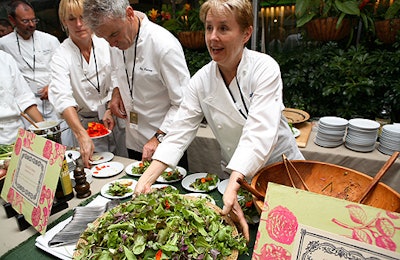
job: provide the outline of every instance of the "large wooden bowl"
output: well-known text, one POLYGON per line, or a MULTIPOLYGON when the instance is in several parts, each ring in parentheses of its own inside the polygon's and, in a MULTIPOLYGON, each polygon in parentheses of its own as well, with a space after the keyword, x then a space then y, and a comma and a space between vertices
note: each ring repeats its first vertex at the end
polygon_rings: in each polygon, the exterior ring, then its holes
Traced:
MULTIPOLYGON (((297 170, 308 187, 310 192, 316 193, 356 202, 360 199, 363 193, 372 181, 372 177, 352 169, 332 164, 316 161, 298 160, 294 160, 290 161, 297 170)), ((265 196, 268 182, 271 182, 288 186, 292 186, 285 166, 283 162, 279 162, 260 169, 256 174, 252 181, 251 186, 265 196)), ((363 204, 395 212, 400 212, 400 194, 380 181, 375 189, 369 193, 363 204)), ((300 189, 304 189, 300 179, 297 176, 295 171, 288 162, 288 167, 296 187, 300 189)), ((260 213, 264 202, 254 197, 255 206, 260 213)))

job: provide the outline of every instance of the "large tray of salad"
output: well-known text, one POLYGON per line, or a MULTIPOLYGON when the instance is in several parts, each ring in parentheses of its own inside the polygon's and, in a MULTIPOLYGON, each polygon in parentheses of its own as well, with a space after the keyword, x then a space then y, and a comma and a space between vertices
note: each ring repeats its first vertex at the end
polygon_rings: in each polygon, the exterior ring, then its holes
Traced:
POLYGON ((204 198, 188 197, 173 191, 167 194, 162 190, 156 190, 151 193, 137 195, 130 201, 123 203, 107 212, 91 224, 82 234, 77 244, 74 259, 126 259, 211 259, 237 259, 239 254, 245 253, 247 249, 246 240, 237 230, 231 219, 225 216, 221 216, 221 209, 217 206, 210 203, 204 198))

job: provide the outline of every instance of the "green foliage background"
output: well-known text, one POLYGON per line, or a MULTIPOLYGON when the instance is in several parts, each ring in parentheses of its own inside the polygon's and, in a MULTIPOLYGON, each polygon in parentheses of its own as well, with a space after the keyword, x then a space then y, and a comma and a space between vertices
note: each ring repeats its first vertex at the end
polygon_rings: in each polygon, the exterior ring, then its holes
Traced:
MULTIPOLYGON (((349 119, 359 117, 373 119, 378 115, 384 104, 390 105, 392 121, 400 122, 400 46, 397 42, 394 46, 369 49, 363 46, 344 48, 335 43, 331 42, 326 44, 305 46, 290 52, 280 52, 271 54, 280 65, 284 87, 284 102, 286 107, 302 109, 310 113, 311 117, 333 116, 333 115, 349 119)), ((192 75, 200 68, 211 60, 207 50, 195 51, 186 49, 185 53, 189 69, 192 75)))

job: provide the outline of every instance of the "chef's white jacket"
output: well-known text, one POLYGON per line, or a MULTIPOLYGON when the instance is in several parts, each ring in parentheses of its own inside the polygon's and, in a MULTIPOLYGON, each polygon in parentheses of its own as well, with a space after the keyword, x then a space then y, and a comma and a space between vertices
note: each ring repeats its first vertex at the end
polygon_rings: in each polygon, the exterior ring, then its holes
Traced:
POLYGON ((25 111, 29 107, 36 104, 34 95, 27 84, 19 70, 17 64, 11 55, 5 52, 0 50, 0 128, 0 144, 11 144, 15 142, 15 139, 18 133, 18 128, 25 128, 19 112, 25 111))
MULTIPOLYGON (((0 49, 12 55, 17 63, 19 69, 28 83, 33 81, 36 82, 38 87, 41 88, 48 85, 50 81, 50 72, 49 63, 55 50, 60 44, 56 37, 47 33, 35 30, 32 37, 25 41, 15 30, 13 32, 0 38, 0 49)), ((51 104, 46 100, 41 100, 40 97, 36 97, 36 101, 39 110, 45 119, 53 119, 57 120, 59 118, 51 104)), ((37 88, 32 89, 31 89, 33 93, 37 93, 37 88)))
POLYGON ((115 85, 119 87, 126 111, 128 115, 126 130, 126 146, 130 149, 141 152, 145 143, 155 134, 158 129, 164 132, 168 132, 169 127, 181 102, 184 89, 188 84, 190 76, 182 48, 178 40, 168 31, 164 28, 150 21, 145 14, 135 11, 135 15, 142 18, 138 40, 128 49, 124 52, 116 48, 113 48, 112 55, 112 63, 115 68, 115 85), (130 123, 130 115, 131 110, 138 114, 138 124, 134 125, 130 123), (131 83, 134 60, 136 60, 135 64, 133 88, 132 92, 128 89, 131 83), (124 62, 123 53, 125 53, 125 57, 126 63, 124 62))
MULTIPOLYGON (((110 46, 106 41, 93 35, 92 37, 93 47, 91 50, 89 64, 83 57, 79 49, 70 38, 66 39, 55 52, 50 63, 51 71, 51 81, 49 85, 49 99, 59 114, 62 114, 67 107, 75 107, 80 117, 83 127, 87 128, 88 122, 99 122, 98 111, 99 107, 105 108, 106 101, 110 100, 113 87, 111 77, 112 72, 110 62, 110 46), (101 91, 98 93, 97 87, 101 91)), ((104 152, 109 151, 115 153, 115 141, 113 136, 116 134, 124 136, 124 132, 119 132, 118 126, 114 128, 113 134, 107 137, 94 140, 95 148, 96 152, 104 152)), ((73 147, 79 144, 73 135, 73 147)), ((126 155, 126 150, 124 143, 120 144, 126 155)))
POLYGON ((228 163, 227 170, 235 170, 243 174, 250 180, 258 170, 265 165, 282 160, 283 153, 290 159, 304 159, 297 146, 295 139, 285 118, 281 113, 284 108, 282 94, 282 83, 279 65, 269 55, 249 50, 245 48, 237 72, 237 77, 230 83, 229 88, 232 93, 233 99, 229 92, 220 73, 216 62, 212 61, 197 72, 192 78, 174 122, 172 124, 165 139, 158 147, 153 157, 171 166, 175 166, 190 143, 195 138, 198 127, 204 115, 221 148, 223 162, 228 163), (239 90, 239 86, 243 97, 244 105, 239 90), (240 114, 239 109, 246 115, 240 114), (249 113, 245 112, 247 107, 249 113))
POLYGON ((76 107, 79 114, 88 117, 96 117, 99 105, 104 104, 110 99, 112 90, 110 55, 110 47, 106 41, 93 35, 92 36, 94 51, 92 47, 89 63, 83 58, 79 49, 71 39, 67 38, 54 53, 50 66, 52 71, 51 76, 51 81, 49 87, 49 99, 59 114, 62 114, 65 109, 69 107, 76 107), (96 63, 97 64, 98 80, 96 73, 96 63), (95 88, 99 86, 100 94, 95 88))

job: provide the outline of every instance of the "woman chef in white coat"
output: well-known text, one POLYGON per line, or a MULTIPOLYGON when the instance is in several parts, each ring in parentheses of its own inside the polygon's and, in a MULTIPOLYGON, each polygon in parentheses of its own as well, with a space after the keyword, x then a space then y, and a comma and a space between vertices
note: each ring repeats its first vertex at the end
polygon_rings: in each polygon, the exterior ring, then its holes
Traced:
POLYGON ((115 127, 111 135, 101 138, 92 140, 87 133, 85 129, 89 122, 98 122, 102 119, 105 112, 106 102, 111 99, 112 85, 110 59, 110 49, 108 43, 103 39, 96 37, 88 27, 84 24, 82 19, 83 7, 83 0, 61 0, 59 8, 59 17, 62 24, 69 36, 56 51, 52 58, 51 65, 52 78, 49 87, 49 99, 56 109, 66 120, 76 138, 74 146, 79 146, 83 161, 86 167, 90 167, 89 163, 95 150, 98 152, 111 152, 119 154, 123 152, 126 154, 124 129, 118 132, 119 128, 115 127), (121 136, 121 141, 117 148, 115 143, 118 136, 121 136))
POLYGON ((282 83, 279 65, 268 55, 250 50, 245 47, 251 36, 253 29, 252 25, 253 17, 251 3, 247 0, 208 0, 201 6, 200 18, 205 25, 207 48, 212 58, 211 62, 198 71, 192 78, 174 122, 153 156, 152 163, 139 180, 135 189, 136 193, 149 192, 151 186, 167 166, 174 167, 183 153, 194 138, 204 115, 208 123, 221 147, 223 161, 227 162, 226 171, 230 174, 229 183, 223 197, 224 205, 222 214, 230 214, 239 222, 245 237, 249 240, 249 230, 242 210, 239 205, 237 198, 237 193, 240 187, 236 179, 245 179, 250 180, 259 169, 268 164, 282 160, 282 153, 290 159, 304 159, 297 146, 295 139, 287 122, 282 113, 284 107, 282 97, 282 83))

